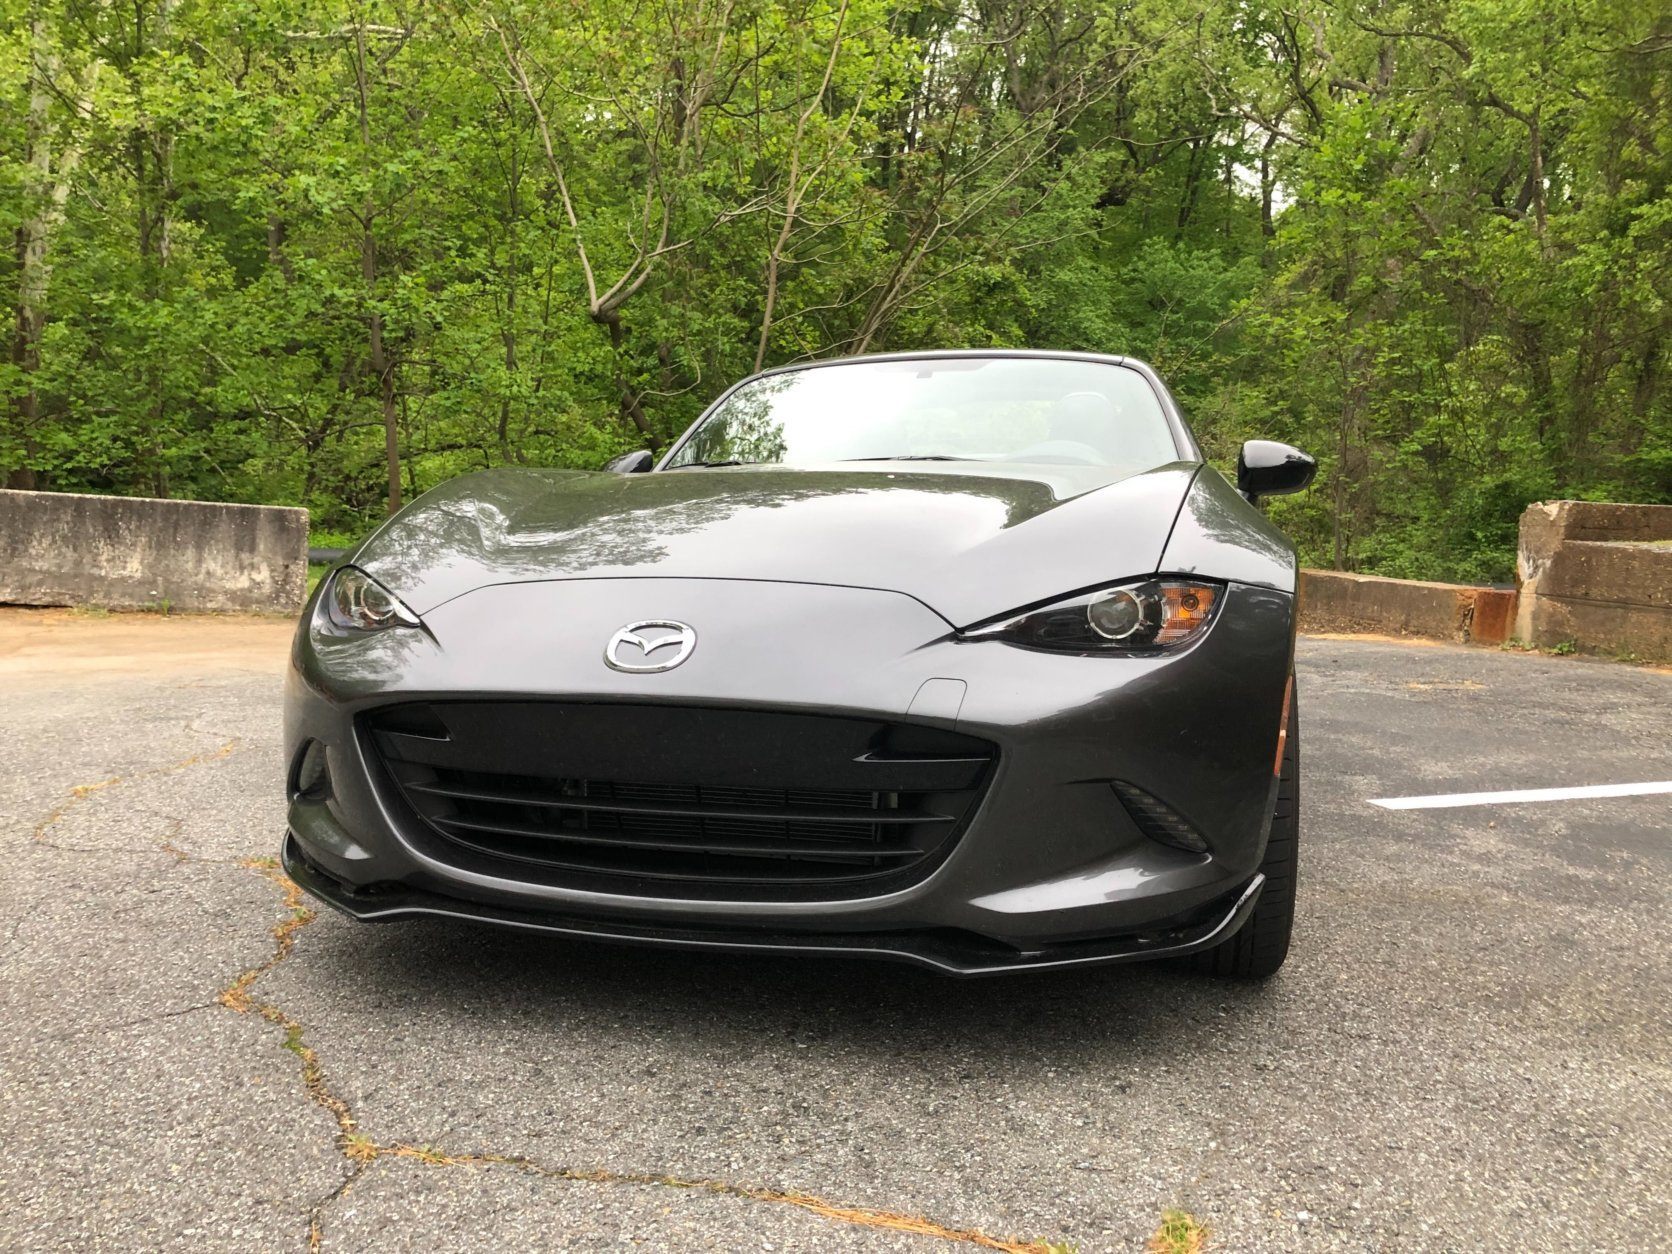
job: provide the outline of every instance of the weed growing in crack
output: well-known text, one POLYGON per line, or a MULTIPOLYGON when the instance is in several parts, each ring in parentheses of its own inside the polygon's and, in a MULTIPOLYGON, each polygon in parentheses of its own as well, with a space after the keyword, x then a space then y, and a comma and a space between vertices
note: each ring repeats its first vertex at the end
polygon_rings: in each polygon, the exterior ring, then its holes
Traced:
POLYGON ((352 1133, 344 1136, 341 1146, 342 1154, 353 1162, 364 1164, 374 1161, 380 1155, 380 1148, 372 1138, 360 1133, 352 1133))
POLYGON ((1175 1209, 1163 1212, 1161 1225, 1151 1237, 1146 1247, 1147 1254, 1202 1254, 1208 1235, 1208 1229, 1187 1212, 1175 1209))

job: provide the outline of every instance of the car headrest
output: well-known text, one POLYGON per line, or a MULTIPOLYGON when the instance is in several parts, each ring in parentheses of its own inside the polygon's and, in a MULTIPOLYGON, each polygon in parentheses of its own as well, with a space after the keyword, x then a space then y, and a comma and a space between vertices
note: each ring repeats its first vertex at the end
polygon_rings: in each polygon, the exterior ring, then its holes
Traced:
POLYGON ((1088 445, 1113 458, 1120 454, 1120 409, 1111 399, 1099 392, 1080 391, 1066 394, 1056 401, 1048 417, 1050 439, 1072 441, 1088 445))

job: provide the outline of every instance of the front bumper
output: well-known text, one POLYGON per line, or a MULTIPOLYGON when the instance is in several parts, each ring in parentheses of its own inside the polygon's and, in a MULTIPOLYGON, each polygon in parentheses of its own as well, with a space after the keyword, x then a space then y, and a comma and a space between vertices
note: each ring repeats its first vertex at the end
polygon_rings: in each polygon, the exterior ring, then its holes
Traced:
POLYGON ((1203 949, 1235 931, 1253 907, 1271 809, 1276 732, 1293 648, 1293 599, 1283 592, 1233 584, 1208 635, 1184 652, 1158 658, 1078 658, 957 639, 945 622, 910 597, 876 590, 732 581, 643 579, 554 581, 485 587, 429 612, 425 632, 400 630, 354 639, 299 632, 286 693, 286 742, 293 773, 310 740, 326 747, 330 798, 292 795, 285 863, 304 889, 356 917, 374 920, 437 913, 593 938, 716 949, 846 953, 906 959, 958 974, 1132 960, 1203 949), (533 700, 631 705, 645 713, 645 737, 619 746, 624 764, 654 753, 657 706, 865 717, 959 732, 997 745, 997 765, 984 796, 950 852, 920 881, 863 896, 792 901, 617 892, 441 857, 390 792, 357 726, 365 714, 410 701, 533 700), (664 674, 628 675, 604 667, 601 646, 622 623, 667 616, 694 624, 703 642, 687 663, 664 674), (1176 809, 1207 840, 1208 853, 1192 853, 1147 838, 1111 790, 1115 780, 1132 783, 1176 809))

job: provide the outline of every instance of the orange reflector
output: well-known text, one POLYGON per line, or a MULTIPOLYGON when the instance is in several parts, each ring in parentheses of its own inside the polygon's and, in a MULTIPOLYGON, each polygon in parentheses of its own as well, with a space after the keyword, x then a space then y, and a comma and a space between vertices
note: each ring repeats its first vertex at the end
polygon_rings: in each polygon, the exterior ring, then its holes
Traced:
POLYGON ((1280 776, 1286 748, 1294 682, 1292 673, 1286 683, 1278 732, 1276 753, 1274 763, 1274 776, 1280 776))

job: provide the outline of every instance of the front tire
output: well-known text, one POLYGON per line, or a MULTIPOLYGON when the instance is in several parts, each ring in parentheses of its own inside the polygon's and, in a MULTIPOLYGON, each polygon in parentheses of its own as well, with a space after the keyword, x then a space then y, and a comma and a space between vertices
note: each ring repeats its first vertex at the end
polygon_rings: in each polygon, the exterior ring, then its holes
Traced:
POLYGON ((1261 979, 1271 976, 1283 965, 1290 945, 1296 895, 1299 816, 1299 763, 1298 694, 1291 693, 1286 740, 1267 848, 1259 870, 1267 879, 1252 914, 1237 932, 1217 945, 1189 957, 1193 969, 1213 976, 1238 979, 1261 979))

